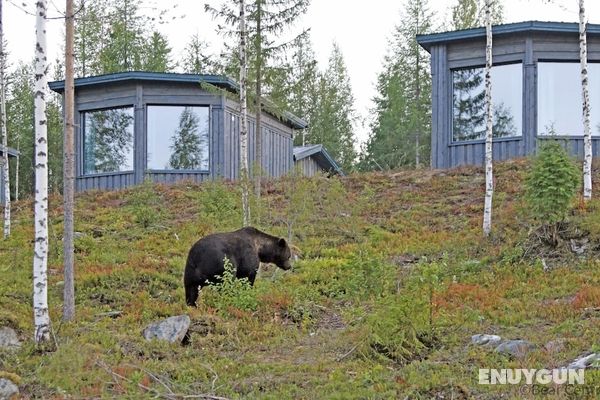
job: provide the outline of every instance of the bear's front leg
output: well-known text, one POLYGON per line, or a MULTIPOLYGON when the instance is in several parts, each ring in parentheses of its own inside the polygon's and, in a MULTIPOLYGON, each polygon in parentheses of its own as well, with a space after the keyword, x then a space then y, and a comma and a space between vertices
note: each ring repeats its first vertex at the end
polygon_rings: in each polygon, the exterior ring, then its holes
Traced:
POLYGON ((199 294, 199 290, 198 285, 186 285, 185 288, 186 303, 187 305, 192 307, 196 307, 196 302, 198 298, 199 294))

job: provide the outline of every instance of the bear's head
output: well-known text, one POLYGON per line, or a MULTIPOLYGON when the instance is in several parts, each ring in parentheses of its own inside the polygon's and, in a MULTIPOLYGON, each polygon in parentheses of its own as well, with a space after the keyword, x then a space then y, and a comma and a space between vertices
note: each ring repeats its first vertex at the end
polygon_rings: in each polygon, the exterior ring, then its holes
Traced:
POLYGON ((287 243, 285 239, 281 238, 277 242, 275 250, 273 256, 273 262, 280 268, 284 270, 289 270, 292 266, 290 261, 292 253, 290 248, 287 243))

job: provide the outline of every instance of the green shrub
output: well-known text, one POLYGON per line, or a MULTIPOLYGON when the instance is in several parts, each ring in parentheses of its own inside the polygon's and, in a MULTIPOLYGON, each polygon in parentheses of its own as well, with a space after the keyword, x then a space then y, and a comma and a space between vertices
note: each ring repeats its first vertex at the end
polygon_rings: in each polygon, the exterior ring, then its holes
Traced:
POLYGON ((526 178, 526 200, 529 211, 535 219, 544 224, 552 225, 564 220, 569 210, 579 184, 579 172, 577 166, 558 142, 551 142, 542 145, 526 178))
POLYGON ((155 186, 149 179, 146 179, 142 185, 134 189, 130 199, 129 204, 135 222, 145 229, 158 224, 164 219, 164 214, 161 210, 162 198, 157 194, 155 186))
POLYGON ((203 289, 202 297, 207 305, 215 308, 224 314, 229 315, 235 309, 243 311, 256 311, 258 306, 258 297, 247 278, 237 279, 235 269, 229 259, 225 258, 224 263, 225 269, 223 275, 217 278, 218 282, 213 284, 212 283, 203 289))

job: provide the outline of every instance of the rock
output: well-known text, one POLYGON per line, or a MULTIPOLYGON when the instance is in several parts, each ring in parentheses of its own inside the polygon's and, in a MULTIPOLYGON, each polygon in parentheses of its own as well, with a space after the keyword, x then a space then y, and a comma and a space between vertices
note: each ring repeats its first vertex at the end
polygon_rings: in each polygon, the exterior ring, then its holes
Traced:
POLYGON ((570 239, 570 245, 572 252, 578 255, 582 255, 588 250, 589 246, 589 239, 585 238, 581 238, 583 239, 570 239))
POLYGON ((557 339, 547 342, 544 347, 548 353, 558 353, 564 350, 566 346, 565 347, 566 340, 561 338, 562 339, 557 339))
POLYGON ((600 364, 600 353, 590 353, 592 354, 583 355, 579 357, 569 364, 565 369, 583 369, 596 368, 595 364, 600 364))
POLYGON ((0 400, 6 400, 10 399, 19 394, 19 390, 17 385, 12 382, 11 380, 3 378, 0 378, 0 400))
POLYGON ((501 340, 501 337, 497 335, 480 334, 476 334, 471 337, 471 343, 477 345, 494 345, 498 344, 501 340))
POLYGON ((6 327, 2 327, 0 330, 0 348, 17 348, 21 346, 21 343, 18 338, 16 333, 13 329, 6 327))
POLYGON ((79 239, 87 235, 84 234, 86 233, 75 231, 73 234, 74 241, 75 240, 79 239))
POLYGON ((146 340, 151 340, 155 339, 168 341, 172 343, 181 343, 184 339, 190 326, 191 321, 188 315, 181 315, 168 318, 162 321, 153 323, 144 329, 143 335, 146 340))
POLYGON ((502 354, 506 354, 510 355, 514 357, 522 357, 528 353, 531 350, 535 348, 535 345, 528 341, 524 340, 506 340, 496 347, 495 351, 502 354))

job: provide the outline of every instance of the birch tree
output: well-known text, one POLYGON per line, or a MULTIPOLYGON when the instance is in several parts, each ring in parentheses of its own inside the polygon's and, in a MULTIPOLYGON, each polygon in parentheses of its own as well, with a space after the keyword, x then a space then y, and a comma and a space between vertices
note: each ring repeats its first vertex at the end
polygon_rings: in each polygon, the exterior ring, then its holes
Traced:
POLYGON ((65 24, 66 28, 65 59, 65 104, 64 142, 63 194, 64 208, 63 260, 64 264, 63 321, 69 321, 73 319, 75 310, 74 299, 74 205, 74 185, 75 175, 74 152, 74 27, 73 0, 66 0, 66 17, 65 24))
POLYGON ((582 88, 582 108, 584 132, 584 150, 583 173, 583 181, 584 185, 583 194, 584 200, 587 201, 592 198, 592 172, 591 174, 593 154, 592 153, 592 146, 590 120, 590 102, 588 78, 587 51, 587 43, 586 32, 587 26, 584 0, 579 0, 579 33, 580 55, 581 76, 582 88))
POLYGON ((247 100, 246 96, 247 84, 247 68, 246 15, 245 16, 246 7, 245 0, 239 0, 239 56, 240 60, 239 77, 240 113, 240 172, 242 184, 243 225, 248 226, 250 222, 249 192, 248 155, 248 132, 247 109, 247 100))
POLYGON ((34 152, 35 180, 34 229, 35 233, 33 267, 33 294, 34 324, 35 328, 34 339, 36 343, 47 341, 50 337, 50 319, 48 310, 47 289, 48 234, 48 154, 47 131, 46 102, 48 65, 46 53, 47 49, 46 40, 46 22, 47 0, 37 0, 36 5, 36 35, 35 58, 34 114, 35 138, 35 148, 34 152))
POLYGON ((493 181, 493 164, 492 160, 493 120, 492 93, 491 71, 492 67, 492 24, 491 14, 492 0, 486 0, 485 8, 486 42, 485 90, 486 127, 485 158, 485 168, 486 184, 484 207, 483 230, 485 236, 489 236, 491 231, 492 206, 493 190, 494 192, 493 181))
POLYGON ((4 237, 9 237, 11 228, 10 197, 9 160, 8 149, 8 141, 6 109, 6 80, 5 76, 6 66, 6 58, 3 31, 3 27, 2 0, 0 0, 0 109, 2 128, 2 150, 3 159, 2 164, 4 165, 2 178, 4 185, 4 237))

